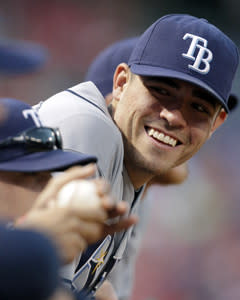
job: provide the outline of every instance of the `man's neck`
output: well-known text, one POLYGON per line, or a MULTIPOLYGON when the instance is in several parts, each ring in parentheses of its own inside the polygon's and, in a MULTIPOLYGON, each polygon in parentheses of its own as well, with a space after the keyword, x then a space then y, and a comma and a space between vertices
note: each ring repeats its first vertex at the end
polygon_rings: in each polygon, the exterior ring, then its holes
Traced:
POLYGON ((140 188, 145 184, 149 182, 154 176, 153 175, 143 171, 139 170, 135 171, 137 170, 135 168, 131 168, 127 162, 124 162, 125 167, 130 180, 131 181, 134 188, 134 190, 138 190, 140 188))

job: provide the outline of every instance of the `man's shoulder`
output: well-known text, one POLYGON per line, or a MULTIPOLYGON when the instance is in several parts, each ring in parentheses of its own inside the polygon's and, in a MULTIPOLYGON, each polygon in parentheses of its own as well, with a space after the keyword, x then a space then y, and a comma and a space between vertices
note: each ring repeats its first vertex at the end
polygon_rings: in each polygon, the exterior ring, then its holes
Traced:
POLYGON ((103 97, 95 85, 91 82, 84 82, 62 91, 52 96, 36 105, 34 109, 37 109, 39 114, 45 117, 51 115, 51 118, 56 112, 59 114, 64 116, 73 114, 77 112, 82 111, 89 111, 99 113, 101 110, 104 114, 108 115, 108 113, 105 101, 103 97))
POLYGON ((95 132, 103 131, 107 134, 118 135, 118 130, 111 118, 106 105, 105 100, 95 85, 91 82, 84 82, 58 93, 34 106, 34 108, 38 113, 40 118, 44 125, 62 127, 67 126, 71 130, 77 130, 80 125, 83 129, 87 126, 89 132, 92 127, 95 132))
POLYGON ((98 157, 98 165, 103 176, 111 182, 119 181, 119 177, 121 177, 123 154, 123 145, 121 133, 113 121, 109 113, 104 99, 92 82, 85 82, 57 94, 35 107, 38 111, 40 119, 45 126, 58 127, 62 136, 64 149, 82 152, 94 155, 98 157))

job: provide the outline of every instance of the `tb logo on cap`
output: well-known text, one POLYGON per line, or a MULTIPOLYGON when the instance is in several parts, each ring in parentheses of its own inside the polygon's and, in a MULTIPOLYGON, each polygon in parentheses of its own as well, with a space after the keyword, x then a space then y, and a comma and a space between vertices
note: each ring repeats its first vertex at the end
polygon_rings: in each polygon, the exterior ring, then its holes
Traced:
POLYGON ((192 41, 189 48, 187 53, 182 53, 182 56, 191 60, 195 62, 191 65, 188 65, 189 68, 201 74, 206 75, 210 70, 210 62, 212 61, 213 55, 211 51, 207 47, 208 41, 205 39, 201 37, 188 33, 186 33, 183 38, 183 41, 191 37, 192 41), (198 48, 199 49, 197 54, 195 54, 196 48, 198 48), (201 63, 203 63, 202 68, 200 68, 201 63), (200 42, 201 44, 198 43, 200 42))
POLYGON ((22 113, 25 119, 31 118, 33 122, 34 122, 37 127, 40 127, 41 126, 41 122, 40 121, 37 113, 32 109, 26 109, 22 111, 22 113))

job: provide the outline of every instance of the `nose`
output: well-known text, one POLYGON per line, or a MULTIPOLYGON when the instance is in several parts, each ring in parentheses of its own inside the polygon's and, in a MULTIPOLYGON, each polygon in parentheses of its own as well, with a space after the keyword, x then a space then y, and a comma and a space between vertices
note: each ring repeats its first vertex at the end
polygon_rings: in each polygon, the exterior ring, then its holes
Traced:
POLYGON ((186 120, 185 120, 183 112, 179 109, 173 108, 175 109, 171 109, 163 108, 160 112, 160 117, 161 119, 165 119, 169 125, 170 126, 175 128, 180 129, 184 128, 187 124, 186 120))

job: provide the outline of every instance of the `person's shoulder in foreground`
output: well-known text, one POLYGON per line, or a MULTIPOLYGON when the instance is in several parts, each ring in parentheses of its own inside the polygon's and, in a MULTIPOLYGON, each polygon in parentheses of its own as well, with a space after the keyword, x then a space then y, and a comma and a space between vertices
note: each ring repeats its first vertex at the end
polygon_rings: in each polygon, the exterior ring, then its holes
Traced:
POLYGON ((36 231, 27 229, 23 230, 6 228, 5 224, 1 223, 0 228, 0 275, 1 279, 0 288, 0 296, 1 300, 17 299, 24 300, 48 300, 90 300, 86 293, 82 292, 74 294, 68 292, 62 287, 59 276, 60 260, 54 243, 44 235, 36 231))
POLYGON ((29 230, 16 230, 6 229, 4 224, 1 224, 0 229, 0 275, 1 279, 0 288, 0 296, 1 300, 14 299, 47 299, 53 295, 59 283, 59 276, 58 274, 60 263, 55 246, 46 237, 39 233, 29 230))

